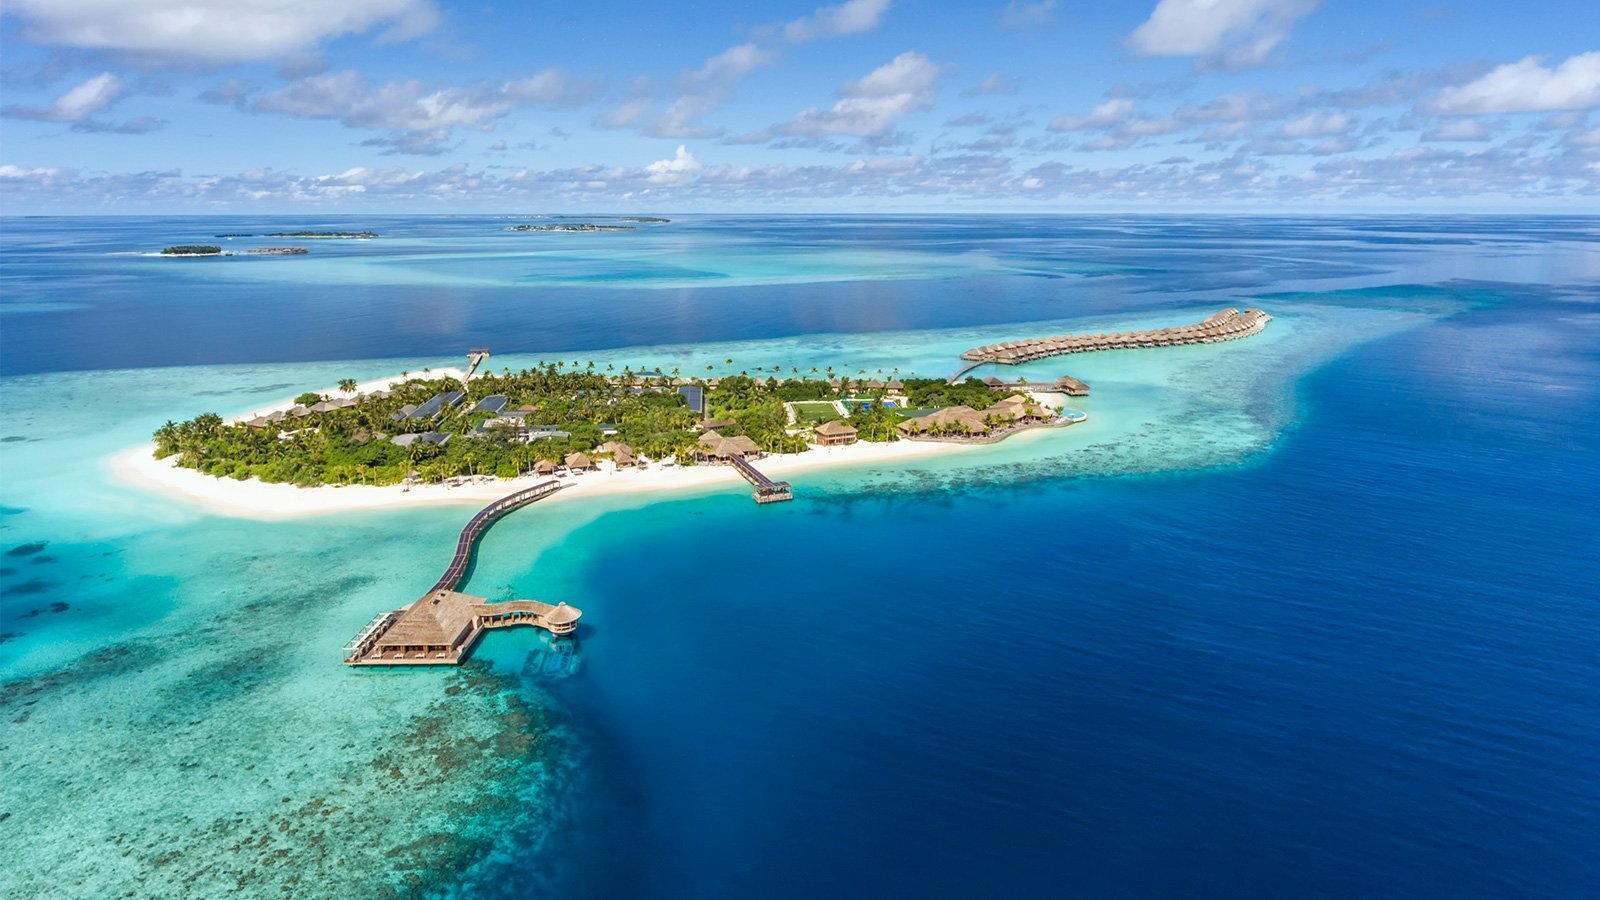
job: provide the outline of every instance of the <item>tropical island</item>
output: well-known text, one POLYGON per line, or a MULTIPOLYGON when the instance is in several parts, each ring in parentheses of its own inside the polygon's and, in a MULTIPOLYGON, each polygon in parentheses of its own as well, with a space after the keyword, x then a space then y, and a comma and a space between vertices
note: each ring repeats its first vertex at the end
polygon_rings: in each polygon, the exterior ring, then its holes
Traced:
POLYGON ((329 231, 297 231, 293 232, 280 232, 268 233, 261 236, 268 237, 283 237, 301 239, 357 239, 361 240, 377 238, 379 234, 369 231, 351 232, 329 231))
POLYGON ((856 443, 886 444, 897 441, 988 442, 1030 428, 1082 422, 1084 414, 1040 401, 1049 395, 1011 389, 996 379, 949 384, 943 379, 852 379, 821 371, 756 378, 746 373, 717 378, 687 378, 679 372, 635 371, 553 362, 516 372, 485 373, 474 378, 406 373, 385 388, 362 393, 353 379, 342 380, 337 392, 300 394, 292 406, 230 423, 214 412, 163 425, 154 433, 154 456, 211 476, 310 487, 351 484, 439 483, 459 477, 576 474, 607 460, 616 468, 708 465, 856 443))
POLYGON ((219 246, 209 245, 174 245, 161 250, 159 255, 168 256, 216 256, 223 255, 223 251, 219 246))
POLYGON ((559 223, 557 224, 528 224, 509 226, 504 230, 520 232, 592 232, 637 230, 637 226, 627 225, 615 225, 588 223, 559 223))

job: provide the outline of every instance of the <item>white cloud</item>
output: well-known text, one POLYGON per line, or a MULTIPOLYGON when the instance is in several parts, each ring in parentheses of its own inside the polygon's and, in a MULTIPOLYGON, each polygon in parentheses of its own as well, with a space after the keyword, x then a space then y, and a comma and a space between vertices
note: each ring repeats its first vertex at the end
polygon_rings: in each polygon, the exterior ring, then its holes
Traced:
POLYGON ((125 95, 126 90, 120 79, 112 73, 105 72, 88 79, 71 88, 46 107, 6 106, 3 111, 8 117, 45 121, 74 123, 83 121, 108 107, 125 95))
POLYGON ((1160 0, 1150 17, 1131 34, 1130 44, 1137 53, 1147 56, 1210 56, 1225 67, 1238 67, 1262 64, 1288 35, 1294 24, 1314 10, 1321 0, 1160 0))
POLYGON ((1347 133, 1355 120, 1347 113, 1312 112, 1285 122, 1281 129, 1283 136, 1290 138, 1334 137, 1347 133))
POLYGON ((136 0, 9 0, 6 12, 26 21, 25 37, 34 42, 60 46, 121 52, 157 61, 220 64, 276 59, 312 49, 324 40, 382 29, 384 36, 395 39, 411 38, 432 28, 438 17, 431 0, 136 0))
POLYGON ((1470 82, 1443 89, 1428 105, 1434 111, 1447 114, 1513 113, 1539 111, 1576 110, 1600 107, 1600 50, 1572 56, 1554 68, 1544 67, 1541 56, 1529 56, 1515 63, 1505 64, 1470 82))
POLYGON ((1424 133, 1421 139, 1425 141, 1448 142, 1471 142, 1486 141, 1492 138, 1495 130, 1491 125, 1481 120, 1473 119, 1459 119, 1444 123, 1424 133))
POLYGON ((1001 25, 1008 28, 1023 29, 1045 25, 1053 19, 1057 0, 1036 0, 1032 3, 1025 0, 1010 0, 1002 14, 1001 25))
POLYGON ((305 77, 259 99, 252 110, 311 118, 336 119, 349 127, 429 134, 446 133, 455 126, 485 129, 517 107, 566 107, 581 102, 592 93, 593 85, 572 80, 552 69, 499 85, 430 88, 417 81, 388 82, 374 87, 357 72, 345 71, 305 77))
POLYGON ((866 32, 875 29, 890 6, 890 0, 847 0, 841 4, 819 8, 812 15, 791 21, 782 27, 783 37, 791 43, 800 43, 820 38, 852 35, 866 32))
POLYGON ((886 138, 905 115, 931 107, 938 81, 945 70, 919 52, 906 52, 860 79, 846 85, 840 90, 841 98, 828 111, 814 108, 802 112, 789 122, 770 129, 773 133, 807 137, 848 136, 866 139, 886 138))
POLYGON ((1053 131, 1067 131, 1109 127, 1119 124, 1131 116, 1135 108, 1133 101, 1123 98, 1116 98, 1105 101, 1094 108, 1089 114, 1081 116, 1063 115, 1052 120, 1047 127, 1053 131))
POLYGON ((689 180, 696 173, 703 169, 703 165, 683 145, 679 145, 672 159, 658 160, 645 167, 648 181, 654 184, 675 185, 689 180))

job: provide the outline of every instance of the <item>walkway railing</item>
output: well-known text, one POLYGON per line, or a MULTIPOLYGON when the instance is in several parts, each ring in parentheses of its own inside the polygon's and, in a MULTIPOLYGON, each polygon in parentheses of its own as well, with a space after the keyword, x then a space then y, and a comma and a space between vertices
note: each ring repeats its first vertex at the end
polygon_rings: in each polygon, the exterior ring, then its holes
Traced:
POLYGON ((478 512, 463 529, 459 536, 454 556, 445 572, 427 594, 442 590, 453 590, 465 575, 469 566, 474 546, 477 540, 486 529, 501 517, 524 506, 551 495, 563 487, 560 482, 552 480, 501 498, 478 512))
POLYGON ((740 456, 731 456, 730 463, 737 472, 756 488, 754 498, 759 503, 775 502, 792 499, 792 489, 790 483, 774 481, 754 467, 749 461, 740 456))

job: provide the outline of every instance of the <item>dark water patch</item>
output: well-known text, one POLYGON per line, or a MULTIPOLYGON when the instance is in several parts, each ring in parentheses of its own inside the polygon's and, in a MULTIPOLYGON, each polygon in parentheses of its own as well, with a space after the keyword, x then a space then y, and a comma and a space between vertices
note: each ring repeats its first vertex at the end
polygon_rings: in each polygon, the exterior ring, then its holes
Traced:
POLYGON ((22 557, 34 555, 42 552, 48 546, 48 542, 34 542, 20 545, 10 548, 4 554, 9 557, 22 557))
POLYGON ((37 555, 32 560, 32 564, 38 565, 45 564, 51 564, 59 561, 56 557, 48 555, 37 555))
POLYGON ((0 443, 16 443, 36 441, 40 439, 31 437, 18 435, 9 435, 4 437, 0 437, 0 443))
POLYGON ((13 596, 24 596, 42 593, 56 587, 58 583, 46 579, 35 578, 16 584, 6 586, 6 592, 13 596))
POLYGON ((12 516, 22 514, 29 510, 24 507, 19 507, 0 505, 0 516, 12 516))

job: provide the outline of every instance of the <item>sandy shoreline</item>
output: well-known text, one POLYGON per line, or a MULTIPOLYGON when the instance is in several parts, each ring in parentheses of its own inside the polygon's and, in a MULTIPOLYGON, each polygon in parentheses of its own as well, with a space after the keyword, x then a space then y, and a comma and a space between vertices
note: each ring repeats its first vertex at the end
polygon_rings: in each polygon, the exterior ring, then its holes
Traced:
MULTIPOLYGON (((213 514, 264 520, 279 520, 306 516, 382 508, 436 505, 480 506, 545 479, 531 474, 515 479, 480 478, 458 485, 435 484, 378 486, 353 485, 300 488, 293 485, 219 478, 176 466, 176 458, 155 459, 153 442, 113 454, 106 462, 116 480, 129 487, 184 501, 213 514)), ((711 465, 618 470, 604 461, 600 471, 559 478, 567 487, 546 503, 590 496, 654 493, 743 486, 745 481, 730 467, 711 465)), ((758 463, 763 472, 781 480, 821 468, 882 464, 974 450, 981 445, 905 440, 889 443, 861 443, 832 447, 815 447, 804 453, 767 456, 758 463)), ((237 422, 293 405, 290 397, 228 419, 237 422)), ((355 392, 377 391, 405 379, 397 375, 360 383, 355 392)), ((433 368, 427 377, 462 377, 461 368, 433 368)), ((317 391, 337 398, 354 394, 331 388, 317 391)))
MULTIPOLYGON (((548 478, 532 475, 511 479, 480 478, 455 486, 440 484, 374 486, 353 485, 300 488, 290 485, 219 478, 175 466, 176 458, 155 459, 153 442, 115 454, 107 461, 110 471, 122 485, 185 501, 214 514, 265 520, 384 508, 453 504, 477 507, 548 478)), ((643 494, 746 485, 730 466, 707 465, 616 470, 609 462, 601 462, 602 470, 559 478, 567 487, 545 503, 566 501, 582 497, 621 494, 643 494)), ((828 467, 889 463, 975 449, 978 445, 920 441, 900 441, 887 444, 862 443, 766 457, 757 463, 764 473, 782 479, 828 467)))

